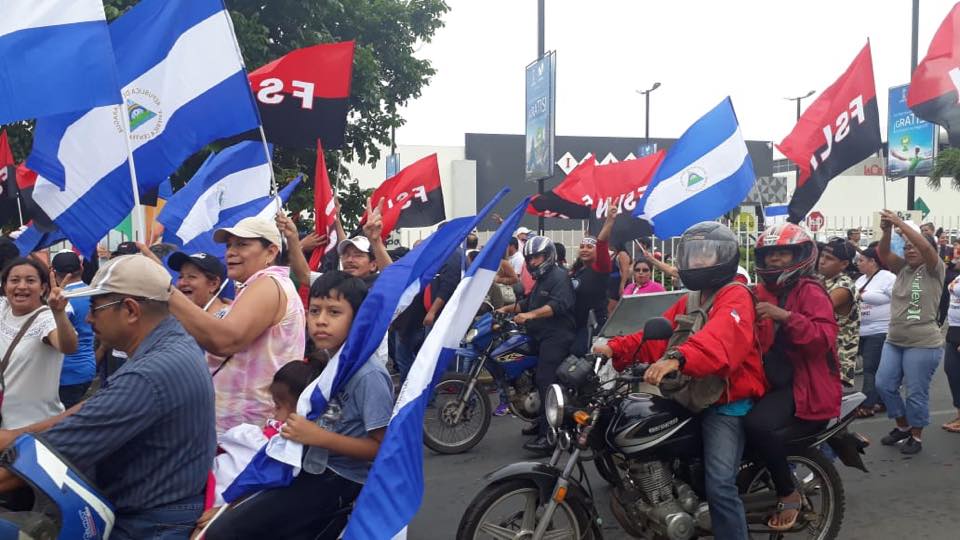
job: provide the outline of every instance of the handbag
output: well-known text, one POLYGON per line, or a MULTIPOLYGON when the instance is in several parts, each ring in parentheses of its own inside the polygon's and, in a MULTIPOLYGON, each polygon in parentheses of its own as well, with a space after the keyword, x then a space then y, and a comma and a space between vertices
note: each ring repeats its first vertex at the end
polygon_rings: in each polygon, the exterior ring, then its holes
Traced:
POLYGON ((33 323, 39 315, 47 310, 47 308, 41 308, 28 318, 10 344, 7 349, 0 364, 0 424, 2 424, 2 406, 4 398, 6 384, 5 381, 5 372, 12 356, 13 352, 33 323))

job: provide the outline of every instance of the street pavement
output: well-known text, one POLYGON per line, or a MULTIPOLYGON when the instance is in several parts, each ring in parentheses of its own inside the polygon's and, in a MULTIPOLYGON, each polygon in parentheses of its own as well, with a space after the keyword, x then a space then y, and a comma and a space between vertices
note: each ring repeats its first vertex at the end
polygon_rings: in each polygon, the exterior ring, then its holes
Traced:
MULTIPOLYGON (((902 539, 921 540, 960 539, 960 523, 952 519, 960 516, 960 435, 941 430, 940 425, 956 416, 941 366, 937 372, 931 392, 931 425, 923 435, 923 452, 910 458, 900 455, 898 448, 883 447, 878 440, 892 428, 892 420, 877 416, 854 422, 853 430, 866 435, 873 443, 868 449, 864 461, 870 473, 838 465, 846 495, 846 511, 840 535, 841 539, 864 540, 902 539)), ((454 538, 461 517, 471 500, 484 486, 484 475, 506 464, 531 459, 521 447, 525 439, 519 433, 524 424, 515 417, 493 417, 487 436, 469 452, 458 455, 438 455, 425 448, 425 493, 421 508, 410 527, 408 538, 415 540, 442 540, 454 538)), ((608 487, 596 474, 591 463, 587 466, 603 522, 604 538, 615 540, 631 538, 621 530, 610 512, 608 487)))

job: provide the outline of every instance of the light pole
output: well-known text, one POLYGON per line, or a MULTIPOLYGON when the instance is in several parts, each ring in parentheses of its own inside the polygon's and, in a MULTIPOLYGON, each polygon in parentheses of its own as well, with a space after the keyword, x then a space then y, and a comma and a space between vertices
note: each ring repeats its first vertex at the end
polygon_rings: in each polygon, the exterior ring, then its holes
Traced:
MULTIPOLYGON (((912 7, 912 26, 911 49, 911 77, 917 66, 918 60, 918 22, 919 0, 913 0, 912 7)), ((910 175, 907 179, 907 210, 915 210, 915 175, 910 175)), ((889 148, 890 141, 887 142, 889 148)))
POLYGON ((650 93, 652 92, 661 86, 661 82, 655 82, 651 88, 647 90, 636 90, 636 93, 643 95, 645 99, 645 143, 649 143, 649 134, 650 100, 650 93))
MULTIPOLYGON (((806 98, 811 96, 816 92, 813 90, 811 90, 804 95, 795 97, 784 98, 789 101, 796 101, 796 121, 799 121, 801 114, 801 101, 806 98)), ((795 166, 795 180, 799 183, 799 178, 800 170, 798 166, 795 166)))

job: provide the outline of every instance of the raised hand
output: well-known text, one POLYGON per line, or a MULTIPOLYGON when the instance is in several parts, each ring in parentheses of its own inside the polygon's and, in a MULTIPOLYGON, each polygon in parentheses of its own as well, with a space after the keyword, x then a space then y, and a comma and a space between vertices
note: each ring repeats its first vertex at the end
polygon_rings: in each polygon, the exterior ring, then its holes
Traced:
MULTIPOLYGON (((68 303, 68 299, 64 297, 64 291, 57 283, 55 272, 51 269, 50 274, 50 283, 51 288, 47 300, 47 304, 54 313, 60 313, 64 312, 68 303)), ((69 274, 65 280, 73 276, 73 274, 69 274)))
POLYGON ((366 205, 366 221, 363 226, 364 235, 371 241, 371 243, 380 241, 383 228, 383 219, 382 214, 384 202, 382 198, 374 208, 372 205, 372 200, 368 199, 366 205))

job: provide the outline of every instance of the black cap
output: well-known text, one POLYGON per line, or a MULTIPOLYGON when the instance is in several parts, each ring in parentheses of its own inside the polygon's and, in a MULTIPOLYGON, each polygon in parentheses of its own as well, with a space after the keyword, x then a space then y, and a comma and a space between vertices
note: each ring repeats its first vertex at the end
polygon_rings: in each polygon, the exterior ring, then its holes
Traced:
POLYGON ((112 255, 115 256, 126 255, 139 254, 140 251, 135 242, 129 241, 120 243, 117 248, 112 255))
POLYGON ((72 251, 68 250, 64 250, 57 253, 53 258, 51 262, 51 265, 54 271, 60 274, 67 274, 79 272, 82 268, 80 259, 78 255, 72 251))
POLYGON ((831 238, 826 244, 822 244, 821 250, 831 254, 838 259, 849 262, 853 260, 857 252, 856 248, 846 240, 841 238, 831 238))
POLYGON ((203 272, 217 276, 223 281, 227 279, 227 271, 225 266, 216 256, 206 253, 196 253, 191 255, 181 252, 175 252, 168 257, 167 263, 170 268, 178 272, 181 270, 183 264, 188 263, 192 264, 200 268, 203 272))

